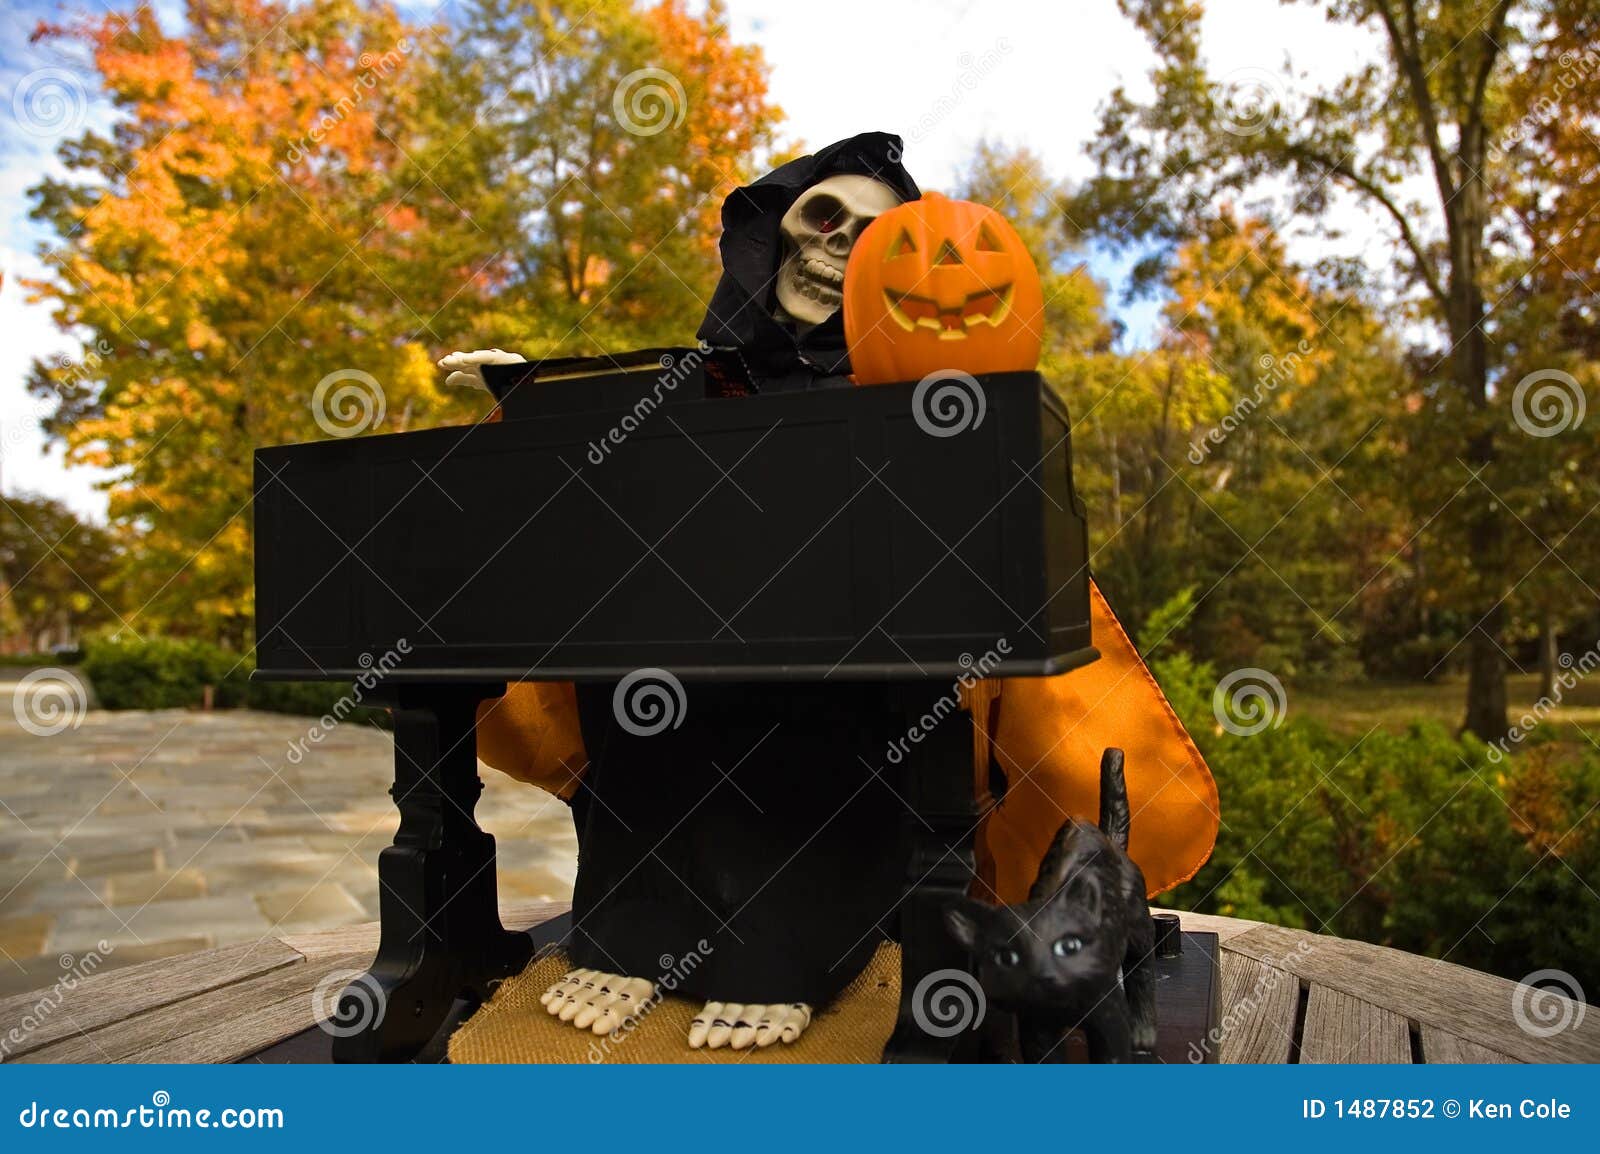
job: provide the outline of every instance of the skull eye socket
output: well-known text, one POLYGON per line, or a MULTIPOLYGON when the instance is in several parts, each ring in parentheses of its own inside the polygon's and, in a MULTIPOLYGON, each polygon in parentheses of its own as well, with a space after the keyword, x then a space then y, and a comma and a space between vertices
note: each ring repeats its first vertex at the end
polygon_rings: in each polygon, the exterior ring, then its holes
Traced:
POLYGON ((884 260, 891 260, 907 254, 915 254, 918 250, 908 230, 903 228, 886 252, 884 260))
POLYGON ((803 221, 807 226, 820 233, 830 233, 842 226, 845 222, 845 213, 843 204, 837 198, 824 194, 812 198, 802 210, 801 216, 803 221))
POLYGON ((998 238, 986 223, 980 226, 974 246, 975 250, 981 252, 1000 252, 1004 250, 998 238))

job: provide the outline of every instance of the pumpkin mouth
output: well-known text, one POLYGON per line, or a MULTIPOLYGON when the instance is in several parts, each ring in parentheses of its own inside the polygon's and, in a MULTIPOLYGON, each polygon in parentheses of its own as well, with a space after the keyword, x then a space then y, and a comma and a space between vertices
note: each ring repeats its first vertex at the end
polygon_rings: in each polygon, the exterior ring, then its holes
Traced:
POLYGON ((935 331, 940 339, 964 339, 969 329, 979 325, 997 326, 1005 320, 1011 309, 1014 286, 1007 284, 999 287, 968 294, 958 306, 950 307, 932 298, 885 289, 884 296, 890 317, 906 331, 923 328, 935 331))

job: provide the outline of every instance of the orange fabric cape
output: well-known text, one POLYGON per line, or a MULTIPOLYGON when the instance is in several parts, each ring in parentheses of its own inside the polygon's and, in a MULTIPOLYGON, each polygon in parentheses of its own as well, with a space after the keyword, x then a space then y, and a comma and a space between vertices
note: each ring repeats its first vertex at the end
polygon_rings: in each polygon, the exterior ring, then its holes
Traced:
MULTIPOLYGON (((1051 678, 1010 678, 978 682, 963 700, 976 719, 975 755, 982 769, 991 754, 1008 781, 1004 798, 981 827, 977 841, 980 885, 1006 904, 1024 900, 1051 839, 1068 816, 1094 821, 1098 813, 1099 763, 1105 747, 1123 748, 1132 819, 1130 854, 1144 873, 1151 896, 1191 878, 1212 852, 1219 821, 1218 794, 1208 767, 1097 588, 1091 583, 1091 625, 1100 661, 1051 678)), ((575 688, 569 683, 523 682, 511 685, 505 697, 481 704, 478 715, 478 756, 491 767, 567 799, 575 790, 588 764, 578 723, 575 688)))

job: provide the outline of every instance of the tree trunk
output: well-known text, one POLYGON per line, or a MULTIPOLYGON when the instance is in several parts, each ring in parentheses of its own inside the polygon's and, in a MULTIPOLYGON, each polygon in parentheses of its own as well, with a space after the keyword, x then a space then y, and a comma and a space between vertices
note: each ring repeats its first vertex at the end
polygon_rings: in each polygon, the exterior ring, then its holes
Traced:
MULTIPOLYGON (((1452 342, 1451 358, 1454 377, 1474 412, 1474 427, 1468 432, 1467 459, 1473 469, 1488 472, 1495 456, 1493 424, 1489 415, 1487 343, 1482 324, 1485 310, 1479 274, 1486 210, 1484 186, 1476 173, 1482 162, 1477 132, 1463 142, 1463 151, 1480 161, 1464 177, 1453 201, 1446 199, 1445 208, 1451 260, 1448 287, 1448 326, 1452 342)), ((1485 607, 1469 637, 1467 703, 1463 728, 1488 742, 1503 736, 1508 728, 1505 656, 1502 643, 1506 618, 1504 582, 1507 545, 1502 506, 1485 491, 1474 493, 1473 511, 1466 533, 1470 561, 1480 576, 1479 586, 1485 607)))
POLYGON ((1557 630, 1547 613, 1542 619, 1539 646, 1540 694, 1543 699, 1554 701, 1556 693, 1556 675, 1559 656, 1559 642, 1557 630))

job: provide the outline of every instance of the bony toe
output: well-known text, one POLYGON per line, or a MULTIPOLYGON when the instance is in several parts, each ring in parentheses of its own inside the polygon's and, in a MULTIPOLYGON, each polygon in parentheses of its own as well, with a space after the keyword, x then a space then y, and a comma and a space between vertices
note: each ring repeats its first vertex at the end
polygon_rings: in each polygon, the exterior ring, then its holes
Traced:
POLYGON ((761 1005, 746 1005, 738 1016, 734 1023, 729 1042, 733 1049, 742 1050, 750 1047, 756 1040, 758 1024, 765 1015, 768 1007, 761 1005))
POLYGON ((721 1013, 713 1019, 707 1038, 708 1048, 717 1049, 727 1044, 731 1037, 733 1025, 743 1008, 742 1004, 728 1003, 723 1006, 721 1013))
POLYGON ((707 1002, 691 1024, 688 1040, 690 1047, 697 1049, 706 1044, 713 1022, 723 1010, 723 1004, 719 1002, 707 1002))

